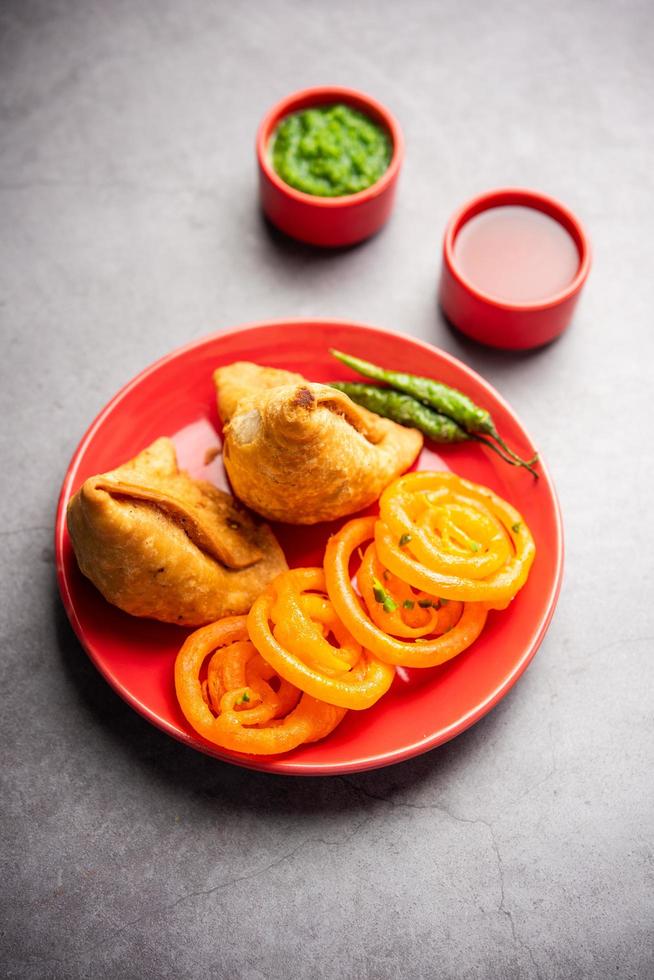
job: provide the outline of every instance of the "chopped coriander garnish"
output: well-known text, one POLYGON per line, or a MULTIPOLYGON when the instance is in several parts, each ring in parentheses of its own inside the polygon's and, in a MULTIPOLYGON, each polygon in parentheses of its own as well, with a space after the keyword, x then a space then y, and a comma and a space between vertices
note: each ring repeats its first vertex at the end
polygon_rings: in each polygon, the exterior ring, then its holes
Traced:
POLYGON ((439 605, 442 607, 447 605, 449 601, 448 599, 444 598, 440 598, 439 601, 439 605))
POLYGON ((409 533, 403 533, 399 540, 399 547, 403 547, 407 544, 412 540, 412 535, 409 533))
POLYGON ((476 542, 472 541, 470 545, 471 549, 474 553, 479 551, 481 546, 476 542))
POLYGON ((247 692, 244 692, 241 699, 242 702, 249 702, 250 700, 250 698, 247 692))
POLYGON ((405 599, 403 603, 403 607, 407 609, 413 609, 415 605, 414 601, 409 599, 405 599))
POLYGON ((513 524, 511 528, 511 529, 515 534, 519 533, 521 529, 521 524, 522 523, 518 522, 514 524, 513 524))
POLYGON ((389 613, 397 609, 397 605, 391 596, 386 591, 381 583, 377 578, 373 578, 373 593, 376 601, 382 605, 385 612, 389 613))
POLYGON ((432 607, 433 604, 431 599, 421 599, 417 601, 420 608, 428 608, 432 607))

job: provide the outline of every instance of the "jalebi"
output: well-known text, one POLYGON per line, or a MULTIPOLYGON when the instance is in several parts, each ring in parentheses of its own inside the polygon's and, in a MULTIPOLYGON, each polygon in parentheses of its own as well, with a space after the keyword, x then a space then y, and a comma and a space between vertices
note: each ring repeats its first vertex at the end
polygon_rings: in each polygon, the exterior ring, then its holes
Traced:
POLYGON ((275 671, 259 654, 248 638, 246 616, 225 618, 196 631, 189 636, 180 650, 175 663, 175 688, 182 711, 192 727, 209 741, 224 748, 244 753, 262 755, 283 753, 303 743, 319 740, 331 732, 345 716, 345 710, 301 693, 296 687, 277 675, 275 671), (202 679, 203 667, 208 656, 206 678, 202 679))
POLYGON ((282 677, 312 696, 341 707, 360 710, 371 706, 387 691, 393 681, 394 671, 388 664, 380 661, 360 645, 342 624, 326 594, 325 575, 321 568, 303 568, 281 573, 254 603, 247 620, 250 639, 261 655, 282 677), (328 641, 331 635, 334 645, 328 641))
POLYGON ((504 608, 525 583, 535 555, 534 541, 525 521, 517 510, 489 489, 460 478, 450 472, 419 472, 405 475, 390 485, 380 497, 380 517, 375 527, 375 542, 379 559, 386 568, 414 587, 447 599, 485 603, 492 608, 504 608))
POLYGON ((374 704, 391 686, 396 666, 429 668, 446 662, 468 648, 482 632, 489 609, 505 609, 526 581, 535 555, 535 544, 521 513, 489 489, 445 472, 418 472, 396 479, 380 496, 380 517, 353 518, 328 540, 323 568, 299 568, 281 573, 255 601, 248 616, 229 617, 196 631, 184 642, 175 664, 175 685, 182 711, 194 729, 214 744, 243 753, 278 754, 330 734, 349 709, 362 710, 374 704))
POLYGON ((444 663, 464 650, 478 637, 486 621, 487 611, 484 603, 441 602, 438 597, 421 592, 415 593, 394 576, 384 576, 384 568, 374 554, 374 547, 367 549, 357 576, 357 583, 369 612, 364 609, 351 580, 349 567, 352 554, 374 535, 375 518, 358 518, 350 521, 329 540, 325 556, 325 574, 329 596, 339 617, 354 637, 381 660, 390 664, 414 667, 429 667, 444 663), (407 619, 407 612, 413 617, 420 601, 430 616, 420 627, 411 627, 407 619), (417 638, 405 640, 396 637, 409 635, 412 628, 419 634, 417 638), (433 635, 425 639, 425 628, 433 635), (416 604, 408 608, 405 602, 416 604))

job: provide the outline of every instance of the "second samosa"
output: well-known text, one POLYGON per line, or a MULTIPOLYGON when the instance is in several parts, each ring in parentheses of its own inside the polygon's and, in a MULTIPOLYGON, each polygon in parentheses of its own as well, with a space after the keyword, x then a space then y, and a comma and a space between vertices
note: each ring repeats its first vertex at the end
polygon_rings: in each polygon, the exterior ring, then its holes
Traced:
MULTIPOLYGON (((335 519, 358 511, 374 502, 389 483, 412 465, 422 446, 422 436, 417 430, 405 428, 357 406, 344 394, 326 385, 297 380, 299 376, 292 374, 293 382, 269 388, 269 382, 257 386, 254 365, 249 365, 249 391, 243 391, 239 401, 222 414, 229 416, 224 432, 224 464, 235 494, 254 511, 270 519, 295 524, 309 524, 335 519)), ((243 364, 220 369, 215 376, 219 405, 226 384, 231 394, 230 367, 242 371, 243 364)))
POLYGON ((88 478, 69 502, 67 517, 68 529, 80 569, 112 604, 133 615, 189 626, 199 626, 233 614, 243 614, 272 579, 287 568, 285 557, 269 526, 255 521, 233 498, 205 481, 196 480, 178 467, 173 441, 164 436, 117 469, 88 478))

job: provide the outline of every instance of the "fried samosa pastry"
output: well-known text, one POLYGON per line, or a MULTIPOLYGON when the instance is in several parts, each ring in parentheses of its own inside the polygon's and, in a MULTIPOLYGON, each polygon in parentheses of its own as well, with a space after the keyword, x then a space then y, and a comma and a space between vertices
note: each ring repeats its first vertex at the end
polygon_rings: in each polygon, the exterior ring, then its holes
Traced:
POLYGON ((422 446, 423 437, 417 430, 403 427, 357 406, 348 396, 327 385, 303 382, 251 392, 242 397, 224 430, 224 464, 235 494, 254 511, 268 518, 294 524, 311 524, 341 517, 360 510, 375 501, 386 486, 413 463, 422 446))
POLYGON ((238 404, 244 397, 277 387, 305 381, 302 375, 281 369, 261 366, 251 362, 239 361, 217 369, 214 373, 213 377, 218 396, 218 409, 221 420, 226 423, 235 412, 238 404))
POLYGON ((112 471, 88 479, 70 501, 67 516, 68 529, 80 569, 110 602, 132 615, 196 627, 230 614, 244 614, 272 579, 287 567, 283 553, 269 526, 254 523, 251 517, 232 497, 204 481, 195 480, 178 468, 174 445, 168 438, 160 438, 135 458, 112 471))

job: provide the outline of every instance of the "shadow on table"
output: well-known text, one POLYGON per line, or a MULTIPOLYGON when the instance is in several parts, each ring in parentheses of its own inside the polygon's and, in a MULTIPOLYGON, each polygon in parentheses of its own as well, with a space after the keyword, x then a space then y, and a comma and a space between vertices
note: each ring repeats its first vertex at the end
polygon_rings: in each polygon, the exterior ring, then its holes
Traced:
POLYGON ((547 355, 548 351, 562 347, 565 343, 565 335, 560 336, 543 345, 535 348, 516 350, 497 348, 483 344, 462 333, 445 315, 436 298, 436 317, 439 323, 444 326, 449 342, 447 346, 449 351, 469 365, 480 371, 492 371, 494 376, 513 373, 523 365, 547 355))
POLYGON ((363 248, 380 234, 381 230, 367 239, 350 245, 340 246, 319 246, 299 241, 281 231, 261 213, 260 218, 260 224, 269 243, 287 257, 294 259, 300 258, 304 260, 316 262, 327 261, 342 255, 355 252, 363 248))
POLYGON ((233 766, 189 748, 155 728, 125 703, 100 675, 79 644, 55 590, 52 597, 55 633, 63 667, 77 695, 81 708, 88 712, 88 726, 101 726, 105 734, 134 766, 145 768, 170 791, 199 800, 205 799, 208 805, 236 814, 245 810, 266 808, 274 813, 331 813, 348 809, 367 810, 382 801, 391 805, 396 792, 401 798, 404 791, 427 779, 446 778, 451 771, 468 766, 474 758, 481 740, 489 736, 489 729, 500 721, 503 704, 480 721, 475 727, 435 750, 403 763, 382 769, 342 776, 302 778, 263 773, 233 766))

